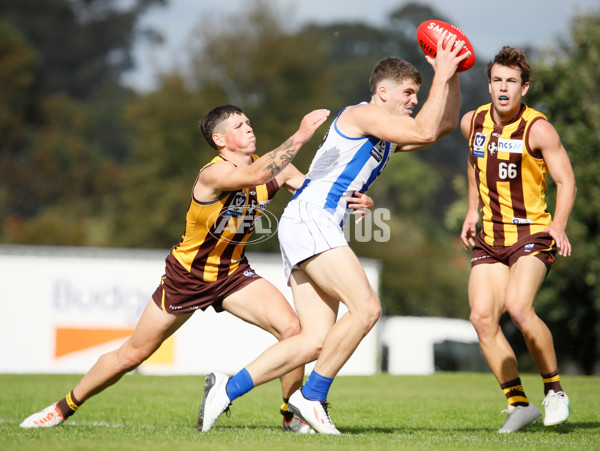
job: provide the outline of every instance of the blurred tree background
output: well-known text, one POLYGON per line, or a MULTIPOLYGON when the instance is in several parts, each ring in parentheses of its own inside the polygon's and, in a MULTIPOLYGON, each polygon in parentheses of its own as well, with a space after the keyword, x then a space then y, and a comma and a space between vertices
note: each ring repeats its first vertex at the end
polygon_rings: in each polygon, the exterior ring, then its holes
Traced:
MULTIPOLYGON (((160 75, 158 87, 153 92, 139 93, 119 82, 123 74, 134 67, 132 45, 141 38, 159 44, 162 36, 139 26, 139 20, 148 9, 165 5, 169 0, 131 0, 126 10, 118 0, 3 0, 0 4, 0 243, 119 247, 170 248, 181 237, 192 185, 199 168, 215 154, 198 131, 197 123, 212 107, 229 102, 243 107, 255 127, 260 155, 277 146, 296 130, 303 115, 315 108, 330 108, 334 116, 342 106, 369 99, 368 78, 374 63, 390 54, 413 62, 425 78, 418 100, 425 101, 433 73, 415 42, 416 25, 431 17, 453 22, 431 8, 415 3, 397 8, 385 26, 373 27, 358 23, 313 24, 290 32, 282 13, 266 0, 253 0, 242 15, 201 20, 197 34, 190 37, 186 68, 160 75)), ((573 245, 573 256, 557 261, 535 303, 552 330, 560 362, 569 362, 569 371, 593 374, 598 357, 600 324, 600 167, 596 157, 600 150, 600 96, 596 81, 600 79, 600 11, 573 18, 570 37, 545 53, 525 48, 534 67, 534 80, 526 102, 546 113, 560 134, 575 169, 580 194, 567 231, 573 245)), ((470 254, 463 250, 458 238, 466 208, 466 143, 458 130, 425 151, 396 155, 370 193, 379 207, 391 210, 389 242, 350 242, 358 255, 381 260, 383 271, 381 294, 385 314, 468 318, 467 285, 470 254)), ((477 60, 475 67, 461 76, 463 114, 489 100, 483 61, 477 60)), ((306 171, 329 121, 293 161, 300 170, 306 171)), ((521 338, 508 319, 503 326, 522 355, 527 353, 521 338)), ((248 247, 251 252, 279 252, 276 238, 248 247)), ((290 196, 281 192, 270 209, 279 216, 290 196)), ((531 359, 523 358, 522 368, 534 370, 531 359)), ((553 187, 550 180, 549 203, 553 202, 553 187)))

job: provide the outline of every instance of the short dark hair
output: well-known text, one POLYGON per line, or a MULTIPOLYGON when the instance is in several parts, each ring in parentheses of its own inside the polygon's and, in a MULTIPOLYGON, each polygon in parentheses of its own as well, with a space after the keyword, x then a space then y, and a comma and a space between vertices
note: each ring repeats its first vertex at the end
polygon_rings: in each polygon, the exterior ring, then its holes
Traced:
POLYGON ((411 64, 405 61, 395 57, 385 57, 376 64, 372 71, 369 82, 371 97, 376 93, 377 86, 382 80, 389 79, 399 82, 406 80, 411 80, 420 86, 422 81, 421 73, 411 64))
POLYGON ((212 109, 202 120, 199 125, 204 137, 210 146, 216 149, 218 149, 212 138, 215 129, 221 122, 234 115, 240 115, 244 114, 242 109, 234 105, 224 105, 212 109))
POLYGON ((496 55, 493 60, 487 64, 486 69, 488 80, 491 80, 491 70, 493 65, 496 64, 508 67, 518 67, 521 72, 522 84, 529 82, 532 75, 532 71, 528 63, 524 52, 519 49, 513 48, 509 46, 504 46, 496 55))

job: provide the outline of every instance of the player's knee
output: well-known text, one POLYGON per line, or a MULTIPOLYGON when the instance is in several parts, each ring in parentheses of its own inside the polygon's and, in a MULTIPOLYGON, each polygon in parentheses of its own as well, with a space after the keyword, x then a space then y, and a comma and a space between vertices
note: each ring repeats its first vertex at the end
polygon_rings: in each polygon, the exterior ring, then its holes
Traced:
POLYGON ((535 313, 532 308, 528 307, 524 308, 524 307, 518 304, 513 304, 507 303, 506 308, 507 312, 510 316, 513 322, 517 327, 520 330, 524 333, 528 330, 528 325, 533 323, 533 321, 536 317, 535 313))
POLYGON ((300 321, 296 315, 291 315, 284 320, 280 327, 280 335, 279 339, 281 340, 300 334, 301 330, 300 321))
POLYGON ((297 351, 303 354, 303 359, 304 363, 308 363, 314 361, 318 359, 322 350, 325 337, 314 336, 310 336, 306 334, 302 334, 303 339, 302 344, 297 351))
POLYGON ((151 354, 151 352, 139 349, 129 348, 119 350, 122 351, 118 353, 118 360, 117 358, 119 372, 127 372, 132 371, 142 364, 151 354))
POLYGON ((369 330, 373 328, 380 318, 382 313, 382 310, 381 305, 377 299, 377 302, 373 304, 369 311, 368 324, 367 323, 369 330))
POLYGON ((470 316, 470 321, 474 327, 479 336, 485 335, 497 329, 498 325, 495 319, 491 314, 477 310, 472 310, 470 316))
POLYGON ((381 305, 377 297, 373 297, 366 303, 363 309, 359 312, 359 316, 365 335, 372 329, 377 322, 381 316, 382 312, 381 305))

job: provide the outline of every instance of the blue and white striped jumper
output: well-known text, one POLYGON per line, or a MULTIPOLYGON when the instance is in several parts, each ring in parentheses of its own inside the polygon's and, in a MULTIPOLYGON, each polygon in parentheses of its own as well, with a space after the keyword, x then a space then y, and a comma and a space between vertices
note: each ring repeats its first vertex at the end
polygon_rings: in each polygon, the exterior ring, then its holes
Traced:
POLYGON ((337 122, 342 109, 331 125, 311 164, 303 185, 295 193, 286 209, 290 211, 294 208, 294 203, 302 201, 317 205, 332 215, 341 228, 351 211, 347 207, 347 199, 353 196, 354 191, 365 192, 383 170, 397 145, 372 137, 364 137, 354 138, 346 136, 340 132, 337 126, 337 122))

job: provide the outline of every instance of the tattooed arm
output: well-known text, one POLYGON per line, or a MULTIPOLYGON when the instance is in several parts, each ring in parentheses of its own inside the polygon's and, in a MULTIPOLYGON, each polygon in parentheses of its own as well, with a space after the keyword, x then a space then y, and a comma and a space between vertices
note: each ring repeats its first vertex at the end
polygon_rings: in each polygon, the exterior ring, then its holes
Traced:
POLYGON ((258 159, 251 165, 252 171, 256 173, 263 183, 256 183, 261 184, 266 182, 274 177, 282 171, 292 160, 303 145, 311 139, 318 127, 324 123, 330 114, 329 110, 322 109, 313 111, 305 116, 302 121, 298 130, 287 140, 277 148, 258 159))
POLYGON ((331 111, 322 109, 313 111, 304 117, 299 128, 294 134, 278 147, 252 162, 248 157, 243 157, 243 163, 232 159, 210 165, 200 172, 194 188, 194 197, 200 201, 207 201, 217 199, 222 191, 228 191, 260 185, 265 183, 278 175, 292 160, 302 146, 311 139, 318 127, 326 121, 331 111))

